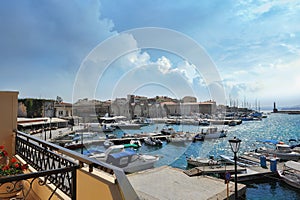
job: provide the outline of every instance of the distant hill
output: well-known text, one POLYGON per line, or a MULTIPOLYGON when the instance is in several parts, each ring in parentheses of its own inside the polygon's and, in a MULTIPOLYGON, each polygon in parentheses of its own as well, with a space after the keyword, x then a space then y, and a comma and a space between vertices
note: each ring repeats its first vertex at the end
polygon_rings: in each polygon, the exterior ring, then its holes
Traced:
POLYGON ((294 110, 292 111, 297 110, 299 111, 300 109, 300 105, 295 105, 297 106, 283 107, 279 110, 294 110))

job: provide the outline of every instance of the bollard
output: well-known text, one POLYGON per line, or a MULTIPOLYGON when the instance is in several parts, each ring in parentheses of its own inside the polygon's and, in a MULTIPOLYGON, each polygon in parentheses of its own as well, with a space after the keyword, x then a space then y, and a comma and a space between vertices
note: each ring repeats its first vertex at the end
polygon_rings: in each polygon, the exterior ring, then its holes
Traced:
POLYGON ((266 157, 264 156, 260 156, 260 164, 262 168, 267 168, 266 159, 266 157))
POLYGON ((273 172, 277 172, 277 160, 275 159, 271 159, 270 162, 270 170, 273 172))

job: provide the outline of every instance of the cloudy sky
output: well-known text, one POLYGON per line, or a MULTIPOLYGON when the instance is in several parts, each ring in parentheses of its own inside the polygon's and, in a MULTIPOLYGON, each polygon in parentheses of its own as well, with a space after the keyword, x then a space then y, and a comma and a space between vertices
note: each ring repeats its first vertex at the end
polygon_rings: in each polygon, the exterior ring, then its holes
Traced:
POLYGON ((211 87, 209 72, 218 72, 218 76, 214 75, 215 82, 220 79, 227 103, 234 100, 238 101, 241 106, 245 101, 253 105, 258 100, 262 106, 271 106, 274 101, 283 106, 300 104, 300 2, 296 0, 269 1, 265 0, 225 1, 214 0, 204 1, 176 1, 168 0, 164 1, 102 0, 76 0, 62 1, 58 0, 42 1, 33 0, 21 1, 10 0, 0 2, 0 22, 1 26, 0 37, 0 90, 16 90, 20 92, 19 97, 30 97, 55 99, 57 95, 69 102, 86 97, 104 100, 124 96, 129 93, 148 96, 164 95, 180 98, 187 95, 192 95, 203 101, 217 98, 213 95, 219 92, 211 87), (176 33, 188 40, 193 41, 203 50, 198 60, 191 59, 183 52, 192 52, 195 48, 191 46, 180 54, 171 50, 178 48, 184 49, 183 40, 174 40, 172 49, 164 49, 159 46, 166 41, 160 34, 150 34, 144 37, 158 43, 157 48, 141 48, 140 42, 131 30, 146 28, 144 27, 154 27, 176 33), (111 55, 121 48, 126 54, 111 55), (210 64, 202 61, 212 59, 210 64), (103 69, 103 62, 110 60, 106 64, 103 69))

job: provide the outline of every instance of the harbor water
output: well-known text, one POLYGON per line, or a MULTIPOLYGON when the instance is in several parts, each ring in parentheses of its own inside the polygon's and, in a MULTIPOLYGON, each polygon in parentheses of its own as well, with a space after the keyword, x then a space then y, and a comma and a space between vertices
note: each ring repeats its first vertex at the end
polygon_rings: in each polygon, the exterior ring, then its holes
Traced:
MULTIPOLYGON (((259 121, 243 121, 242 125, 232 126, 216 126, 220 129, 224 129, 228 130, 227 137, 217 139, 194 142, 176 143, 164 143, 162 147, 155 147, 143 145, 137 152, 155 155, 159 155, 160 159, 156 166, 157 167, 167 165, 185 170, 187 166, 186 158, 191 156, 198 157, 206 157, 213 156, 217 159, 219 155, 224 155, 233 156, 228 140, 234 137, 237 137, 242 140, 239 153, 250 151, 262 145, 258 140, 265 139, 279 140, 288 144, 290 139, 300 140, 300 115, 276 114, 271 114, 259 121)), ((300 191, 289 186, 283 182, 275 178, 266 177, 265 180, 257 182, 246 183, 247 187, 246 198, 250 200, 255 199, 300 199, 300 191)), ((117 130, 113 133, 120 137, 125 133, 134 134, 144 132, 159 132, 166 124, 153 124, 151 125, 145 126, 138 130, 117 130)), ((202 126, 186 125, 172 125, 173 128, 178 131, 193 132, 201 131, 202 126)), ((91 146, 86 150, 96 149, 100 151, 102 147, 91 146)))

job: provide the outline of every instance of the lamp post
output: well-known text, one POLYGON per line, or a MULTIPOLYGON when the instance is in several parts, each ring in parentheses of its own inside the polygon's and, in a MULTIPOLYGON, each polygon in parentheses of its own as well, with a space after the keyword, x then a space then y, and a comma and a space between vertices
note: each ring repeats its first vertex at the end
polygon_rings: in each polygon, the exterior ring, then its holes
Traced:
POLYGON ((50 127, 49 125, 50 129, 50 136, 49 134, 51 140, 52 138, 51 127, 51 123, 52 117, 50 117, 50 127))
POLYGON ((234 138, 229 140, 230 146, 231 146, 231 150, 232 150, 234 154, 235 168, 235 200, 239 199, 238 198, 237 187, 237 152, 239 151, 241 140, 235 137, 234 138))
POLYGON ((47 119, 44 119, 43 127, 44 135, 45 138, 44 139, 46 142, 46 138, 47 132, 46 134, 45 124, 47 121, 47 119))

